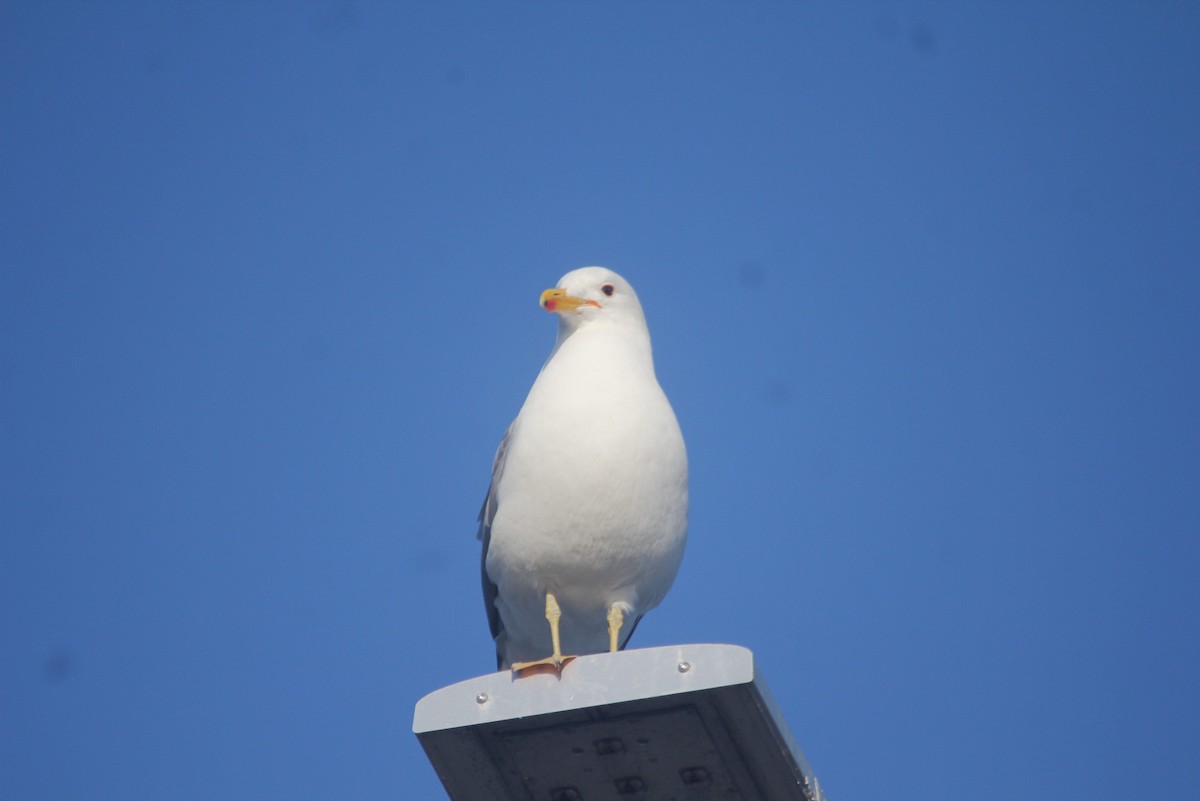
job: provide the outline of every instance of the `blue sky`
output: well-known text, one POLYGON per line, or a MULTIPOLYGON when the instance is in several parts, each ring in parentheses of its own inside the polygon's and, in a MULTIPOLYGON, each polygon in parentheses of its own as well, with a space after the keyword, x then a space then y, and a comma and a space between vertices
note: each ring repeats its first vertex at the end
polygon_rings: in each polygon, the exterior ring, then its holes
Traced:
POLYGON ((495 447, 552 344, 555 322, 537 307, 538 294, 571 268, 602 263, 636 286, 649 317, 659 371, 690 446, 692 507, 690 548, 672 595, 639 626, 633 646, 719 641, 750 646, 831 799, 1186 798, 1200 781, 1200 542, 1200 9, 1194 3, 9 3, 0 5, 0 795, 7 799, 402 799, 443 797, 409 726, 421 695, 494 668, 478 585, 475 522, 495 447))

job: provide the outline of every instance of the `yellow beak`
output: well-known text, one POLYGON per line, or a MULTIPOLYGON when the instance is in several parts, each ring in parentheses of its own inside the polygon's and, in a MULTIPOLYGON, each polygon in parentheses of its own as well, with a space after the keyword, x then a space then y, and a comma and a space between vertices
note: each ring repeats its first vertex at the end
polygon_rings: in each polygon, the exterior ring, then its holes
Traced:
POLYGON ((600 309, 600 304, 595 301, 582 299, 568 294, 565 290, 555 288, 546 290, 541 294, 540 305, 549 312, 567 313, 576 311, 582 306, 592 306, 600 309))

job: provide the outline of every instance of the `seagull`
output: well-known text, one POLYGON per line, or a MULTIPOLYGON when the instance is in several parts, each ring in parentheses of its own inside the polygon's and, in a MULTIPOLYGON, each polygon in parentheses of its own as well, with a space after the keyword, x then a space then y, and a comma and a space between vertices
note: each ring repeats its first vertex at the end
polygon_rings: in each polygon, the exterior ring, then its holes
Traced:
POLYGON ((686 541, 688 496, 686 448, 676 417, 655 375, 649 333, 639 299, 630 284, 617 273, 602 267, 586 267, 569 272, 541 295, 541 307, 559 316, 556 344, 496 451, 490 487, 479 515, 484 599, 499 668, 520 675, 547 664, 558 672, 574 656, 623 649, 643 615, 663 601, 680 566, 686 541))

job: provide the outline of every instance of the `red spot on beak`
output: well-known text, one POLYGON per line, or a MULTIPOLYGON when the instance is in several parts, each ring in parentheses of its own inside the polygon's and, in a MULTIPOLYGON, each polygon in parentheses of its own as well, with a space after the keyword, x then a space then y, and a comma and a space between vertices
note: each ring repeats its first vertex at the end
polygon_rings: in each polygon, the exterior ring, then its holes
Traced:
POLYGON ((555 312, 557 305, 557 301, 552 298, 551 299, 547 299, 543 305, 546 310, 550 312, 555 312))

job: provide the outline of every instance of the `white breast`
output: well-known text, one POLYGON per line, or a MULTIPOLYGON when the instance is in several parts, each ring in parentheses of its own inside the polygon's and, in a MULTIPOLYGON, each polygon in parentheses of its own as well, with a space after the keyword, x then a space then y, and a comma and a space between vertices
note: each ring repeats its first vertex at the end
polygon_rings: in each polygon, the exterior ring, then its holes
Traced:
POLYGON ((486 569, 498 588, 498 605, 510 642, 509 659, 540 658, 548 653, 549 641, 544 616, 544 593, 553 591, 563 609, 564 650, 582 653, 607 648, 606 611, 611 604, 624 601, 638 616, 659 603, 671 585, 683 554, 687 524, 687 462, 684 443, 674 414, 655 377, 646 344, 605 328, 595 332, 582 331, 563 342, 537 379, 514 425, 503 470, 496 487, 497 510, 492 526, 486 569), (512 654, 516 647, 532 649, 529 655, 512 654))

